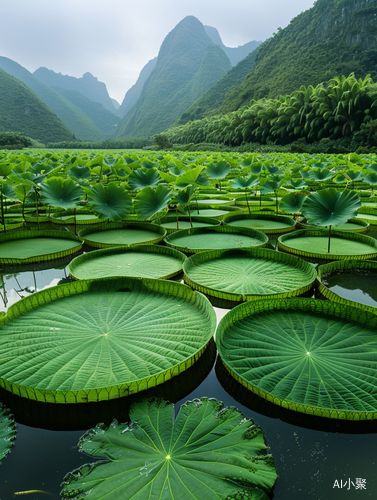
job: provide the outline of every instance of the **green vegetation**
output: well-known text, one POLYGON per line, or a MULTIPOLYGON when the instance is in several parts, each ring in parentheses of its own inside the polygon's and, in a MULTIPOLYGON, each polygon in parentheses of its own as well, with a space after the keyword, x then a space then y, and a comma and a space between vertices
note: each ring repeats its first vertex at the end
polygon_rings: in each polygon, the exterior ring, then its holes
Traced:
POLYGON ((221 402, 214 399, 202 398, 186 402, 174 419, 174 405, 162 399, 144 399, 130 408, 131 423, 121 424, 114 422, 108 427, 102 424, 87 432, 80 440, 78 448, 85 453, 102 459, 94 465, 85 465, 73 473, 67 475, 63 484, 62 499, 66 499, 111 500, 116 495, 124 500, 154 498, 174 500, 191 500, 201 498, 208 500, 232 498, 242 492, 251 500, 267 500, 268 496, 263 493, 271 490, 277 478, 272 455, 268 454, 261 429, 234 407, 227 407, 221 402))
POLYGON ((19 133, 9 132, 0 132, 0 149, 21 149, 32 146, 33 142, 31 138, 25 136, 19 133))
POLYGON ((329 81, 327 85, 322 84, 306 87, 302 86, 291 94, 275 99, 264 98, 257 101, 252 101, 251 105, 225 115, 218 115, 171 128, 167 133, 172 143, 196 143, 205 142, 222 143, 237 147, 243 143, 258 142, 264 144, 288 144, 303 139, 309 143, 328 138, 332 140, 351 138, 360 141, 359 145, 370 140, 370 146, 375 146, 377 110, 377 85, 369 75, 364 80, 356 78, 353 73, 347 77, 336 77, 329 81))
POLYGON ((166 37, 160 49, 156 66, 144 87, 140 97, 135 105, 118 125, 117 136, 139 136, 156 134, 171 126, 187 108, 231 68, 231 64, 228 58, 220 47, 214 44, 205 32, 203 25, 194 16, 188 16, 179 23, 166 37))
MULTIPOLYGON (((44 143, 65 140, 74 140, 74 136, 68 129, 50 109, 24 84, 1 69, 0 70, 0 132, 13 132, 22 134, 44 143)), ((11 137, 2 135, 0 146, 12 145, 16 144, 11 137), (8 144, 4 139, 12 141, 8 144)), ((26 146, 30 145, 19 137, 20 143, 26 146)))
POLYGON ((241 84, 228 93, 219 111, 226 114, 250 103, 251 99, 275 98, 293 91, 300 86, 315 86, 330 79, 335 75, 347 75, 354 71, 357 78, 364 78, 369 73, 373 79, 377 77, 376 65, 377 59, 377 31, 375 26, 376 2, 367 0, 345 0, 341 2, 334 0, 317 0, 312 8, 293 19, 286 29, 279 30, 277 34, 262 45, 259 50, 254 69, 241 84))
POLYGON ((232 89, 242 82, 246 75, 252 71, 254 67, 256 58, 259 48, 258 47, 234 67, 232 68, 210 88, 184 112, 176 123, 176 125, 182 125, 190 121, 200 119, 215 114, 222 104, 226 94, 232 89))
POLYGON ((113 113, 116 111, 113 103, 109 95, 105 84, 101 82, 89 72, 85 73, 81 78, 74 77, 55 72, 44 67, 41 67, 32 74, 51 88, 58 88, 57 92, 65 94, 61 91, 65 90, 77 92, 91 101, 101 104, 105 109, 113 113))
MULTIPOLYGON (((88 116, 73 104, 58 93, 42 82, 31 73, 16 62, 4 57, 0 57, 0 68, 21 81, 31 89, 66 126, 76 137, 85 140, 97 140, 102 139, 103 135, 99 129, 88 116)), ((49 138, 42 140, 43 143, 60 140, 56 137, 55 139, 49 138)), ((34 137, 30 134, 26 134, 32 137, 34 137)))

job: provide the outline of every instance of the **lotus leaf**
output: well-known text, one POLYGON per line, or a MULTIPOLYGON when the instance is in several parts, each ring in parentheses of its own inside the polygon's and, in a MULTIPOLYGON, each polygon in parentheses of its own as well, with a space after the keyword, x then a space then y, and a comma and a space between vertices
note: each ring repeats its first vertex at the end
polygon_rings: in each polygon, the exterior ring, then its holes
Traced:
POLYGON ((251 500, 264 497, 255 494, 260 489, 270 491, 277 477, 272 456, 267 454, 262 431, 253 421, 246 419, 242 413, 233 407, 225 407, 223 403, 213 399, 202 398, 184 403, 174 422, 174 406, 166 401, 157 399, 149 400, 145 399, 130 408, 130 423, 120 424, 115 420, 108 428, 102 424, 90 430, 80 439, 79 446, 80 451, 103 460, 91 465, 85 465, 65 477, 61 494, 63 499, 108 500, 141 500, 150 499, 173 500, 222 500, 242 492, 248 493, 251 500))
POLYGON ((71 178, 65 179, 57 177, 53 177, 46 180, 46 182, 42 184, 40 189, 41 199, 42 202, 52 206, 66 209, 75 207, 79 203, 80 199, 83 195, 83 191, 71 178))
POLYGON ((346 191, 339 193, 335 188, 330 188, 313 193, 307 197, 302 206, 301 210, 303 214, 307 219, 309 223, 321 226, 336 226, 344 223, 350 218, 356 216, 358 210, 361 206, 360 199, 354 191, 346 191))
POLYGON ((151 217, 167 207, 170 200, 172 196, 172 191, 165 186, 160 185, 153 189, 150 187, 146 187, 139 192, 136 198, 135 203, 135 209, 140 216, 144 219, 150 219, 151 217))
POLYGON ((116 182, 114 182, 104 186, 100 185, 94 187, 88 197, 88 203, 93 206, 93 211, 98 215, 100 219, 108 219, 112 221, 120 221, 129 214, 132 206, 132 199, 122 186, 118 186, 116 182))

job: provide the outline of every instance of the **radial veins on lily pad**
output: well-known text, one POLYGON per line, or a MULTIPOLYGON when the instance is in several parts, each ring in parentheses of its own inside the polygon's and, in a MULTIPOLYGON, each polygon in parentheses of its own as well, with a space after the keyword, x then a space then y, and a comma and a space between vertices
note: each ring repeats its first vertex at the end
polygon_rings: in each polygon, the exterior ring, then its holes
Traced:
POLYGON ((174 423, 174 406, 168 402, 160 399, 145 399, 133 405, 130 410, 131 424, 119 424, 115 421, 107 428, 102 424, 87 432, 78 443, 80 451, 105 460, 89 465, 85 465, 66 476, 63 484, 62 499, 109 500, 144 500, 148 499, 171 500, 221 500, 244 491, 250 500, 268 498, 264 493, 271 490, 277 477, 272 456, 267 454, 263 434, 260 428, 234 407, 225 407, 223 403, 213 399, 202 398, 184 403, 174 423))

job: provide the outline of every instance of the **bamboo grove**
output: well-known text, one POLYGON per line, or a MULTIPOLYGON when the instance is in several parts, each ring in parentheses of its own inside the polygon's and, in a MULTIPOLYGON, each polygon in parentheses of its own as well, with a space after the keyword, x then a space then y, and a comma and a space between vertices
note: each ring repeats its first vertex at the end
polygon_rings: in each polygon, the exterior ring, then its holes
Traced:
POLYGON ((252 100, 249 106, 227 114, 209 117, 169 129, 167 133, 171 142, 176 144, 199 143, 221 143, 231 146, 238 146, 244 143, 258 142, 262 144, 288 144, 302 138, 311 143, 326 138, 333 140, 352 135, 373 120, 377 119, 377 85, 369 75, 363 79, 357 79, 352 72, 348 77, 343 76, 331 79, 326 86, 322 83, 316 86, 301 87, 289 95, 281 96, 277 99, 265 98, 258 100, 252 100))

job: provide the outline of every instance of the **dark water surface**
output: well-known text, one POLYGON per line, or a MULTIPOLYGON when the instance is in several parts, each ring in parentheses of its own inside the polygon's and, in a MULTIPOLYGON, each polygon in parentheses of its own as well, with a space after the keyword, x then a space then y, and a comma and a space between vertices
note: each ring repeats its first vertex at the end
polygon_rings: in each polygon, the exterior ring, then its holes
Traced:
MULTIPOLYGON (((236 407, 262 427, 270 451, 273 455, 279 477, 273 492, 273 498, 277 500, 315 500, 366 499, 377 498, 377 424, 366 422, 354 425, 306 416, 284 411, 252 395, 226 376, 221 363, 215 361, 215 351, 212 345, 207 351, 201 363, 162 387, 148 391, 148 396, 156 394, 176 402, 176 411, 185 401, 206 396, 236 407), (366 489, 356 489, 355 484, 363 478, 366 489)), ((32 500, 45 500, 52 497, 59 498, 60 484, 67 473, 94 459, 77 452, 77 441, 89 428, 102 421, 109 425, 115 416, 120 421, 126 421, 130 398, 105 403, 71 406, 38 404, 11 397, 8 393, 0 392, 0 400, 12 409, 17 421, 17 438, 11 452, 0 466, 0 500, 11 500, 15 492, 34 490, 43 490, 47 493, 32 493, 19 497, 32 500)), ((18 273, 16 269, 3 276, 0 305, 3 312, 12 303, 33 292, 54 285, 68 278, 63 264, 61 269, 43 269, 18 273)), ((361 284, 350 284, 351 300, 357 300, 355 293, 362 299, 368 286, 363 278, 361 284), (362 290, 360 296, 356 290, 362 290)), ((376 289, 372 282, 372 291, 367 294, 376 301, 376 289)), ((218 320, 228 311, 217 309, 218 320)), ((346 289, 346 283, 337 284, 346 289)))

